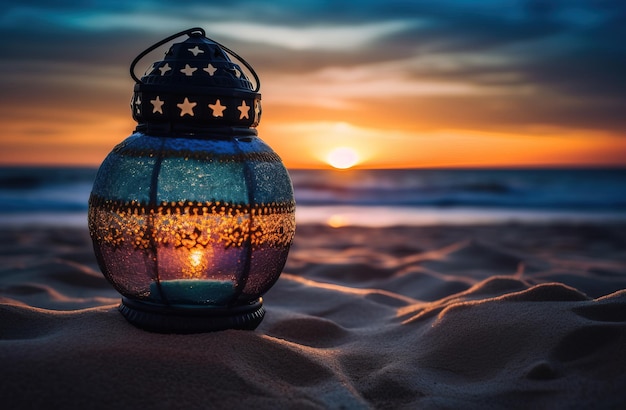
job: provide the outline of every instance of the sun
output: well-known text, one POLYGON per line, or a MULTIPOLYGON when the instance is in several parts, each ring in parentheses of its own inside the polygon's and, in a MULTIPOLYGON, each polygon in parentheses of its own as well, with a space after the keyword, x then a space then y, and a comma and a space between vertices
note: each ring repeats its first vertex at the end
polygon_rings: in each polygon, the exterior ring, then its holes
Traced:
POLYGON ((359 157, 356 151, 349 147, 337 147, 328 154, 326 158, 328 164, 335 168, 340 169, 347 169, 352 167, 359 162, 359 157))

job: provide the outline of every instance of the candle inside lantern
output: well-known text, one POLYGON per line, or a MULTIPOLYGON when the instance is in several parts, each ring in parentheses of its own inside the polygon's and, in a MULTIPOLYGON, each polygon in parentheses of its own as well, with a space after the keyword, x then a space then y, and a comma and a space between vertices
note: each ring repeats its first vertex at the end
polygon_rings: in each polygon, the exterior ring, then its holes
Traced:
POLYGON ((203 253, 201 250, 197 249, 193 249, 190 251, 189 262, 189 263, 192 268, 193 269, 197 269, 202 267, 203 263, 203 253))
POLYGON ((208 263, 207 259, 212 250, 209 246, 207 249, 202 249, 194 248, 189 251, 189 255, 187 259, 186 263, 182 270, 183 277, 187 279, 200 278, 203 276, 204 271, 207 271, 208 263))
POLYGON ((204 305, 216 305, 221 306, 226 305, 233 296, 235 292, 235 287, 232 281, 228 280, 200 279, 177 279, 175 280, 165 280, 158 282, 152 282, 150 285, 150 294, 159 297, 163 295, 170 304, 177 305, 199 304, 204 305))
POLYGON ((179 279, 162 280, 150 284, 150 294, 160 299, 163 295, 167 301, 172 304, 180 304, 225 305, 233 296, 235 292, 235 288, 233 280, 205 279, 206 272, 209 266, 210 259, 213 253, 211 247, 205 248, 193 248, 189 250, 189 254, 181 269, 183 278, 179 279))

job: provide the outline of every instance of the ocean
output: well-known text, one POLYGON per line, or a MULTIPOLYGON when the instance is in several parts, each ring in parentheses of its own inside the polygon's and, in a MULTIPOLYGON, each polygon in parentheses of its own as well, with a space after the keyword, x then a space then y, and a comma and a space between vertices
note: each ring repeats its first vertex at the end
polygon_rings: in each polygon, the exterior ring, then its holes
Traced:
MULTIPOLYGON (((626 222, 626 168, 620 169, 463 169, 432 170, 416 169, 382 170, 290 170, 297 204, 296 219, 298 224, 319 223, 338 227, 348 225, 380 227, 398 225, 431 225, 515 223, 543 223, 626 222)), ((46 168, 0 167, 0 226, 42 225, 47 226, 87 226, 87 202, 96 172, 96 168, 46 168)))

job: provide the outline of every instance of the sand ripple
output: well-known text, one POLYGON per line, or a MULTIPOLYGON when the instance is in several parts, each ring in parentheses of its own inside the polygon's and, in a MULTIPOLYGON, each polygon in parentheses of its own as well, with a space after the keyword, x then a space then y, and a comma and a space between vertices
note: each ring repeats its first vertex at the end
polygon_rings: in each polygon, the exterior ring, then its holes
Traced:
POLYGON ((231 330, 197 335, 167 335, 144 332, 129 325, 117 311, 118 296, 98 272, 84 232, 38 231, 29 236, 14 231, 0 234, 9 248, 0 253, 0 396, 7 408, 321 408, 617 408, 626 401, 626 291, 622 290, 626 280, 626 240, 620 227, 595 227, 591 230, 550 227, 499 227, 393 228, 382 230, 355 228, 332 229, 302 226, 283 276, 265 297, 266 318, 255 332, 231 330))

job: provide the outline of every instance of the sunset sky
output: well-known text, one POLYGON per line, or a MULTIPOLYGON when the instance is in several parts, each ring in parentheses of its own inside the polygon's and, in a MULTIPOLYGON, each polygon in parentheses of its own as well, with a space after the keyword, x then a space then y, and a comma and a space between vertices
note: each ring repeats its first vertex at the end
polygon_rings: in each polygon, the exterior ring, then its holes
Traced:
MULTIPOLYGON (((337 147, 353 148, 361 167, 574 166, 626 165, 626 3, 622 0, 485 1, 455 0, 300 1, 114 0, 26 0, 10 2, 0 4, 0 88, 0 118, 3 129, 0 138, 0 165, 23 164, 98 165, 112 148, 131 133, 135 125, 128 108, 134 82, 127 72, 133 58, 152 44, 178 31, 197 26, 205 28, 208 36, 234 50, 254 66, 261 79, 263 117, 258 134, 282 157, 288 168, 325 167, 328 154, 337 147)), ((162 58, 165 47, 142 62, 144 67, 162 58)))

